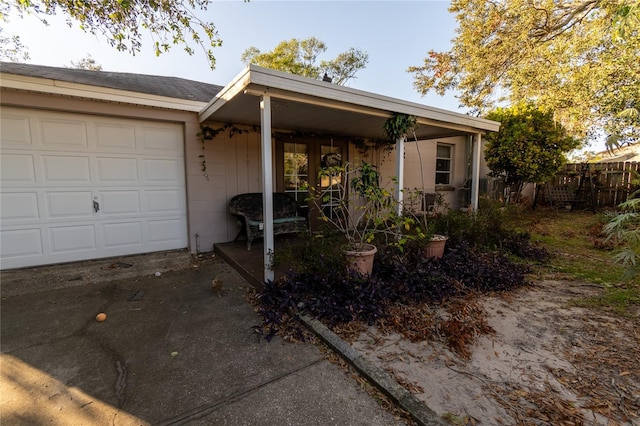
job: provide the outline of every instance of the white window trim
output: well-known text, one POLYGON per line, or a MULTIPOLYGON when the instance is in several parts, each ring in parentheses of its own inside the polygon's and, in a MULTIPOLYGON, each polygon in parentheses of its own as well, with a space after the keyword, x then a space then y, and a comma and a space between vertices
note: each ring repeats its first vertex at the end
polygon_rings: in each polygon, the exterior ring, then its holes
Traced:
POLYGON ((452 184, 454 156, 454 144, 440 143, 439 141, 436 145, 436 163, 435 172, 436 182, 438 175, 447 174, 449 178, 447 184, 440 183, 436 183, 436 186, 451 186, 452 184), (437 161, 441 159, 449 160, 449 169, 447 172, 439 171, 437 169, 437 161), (437 150, 438 146, 445 146, 449 148, 450 156, 448 157, 439 157, 437 150))

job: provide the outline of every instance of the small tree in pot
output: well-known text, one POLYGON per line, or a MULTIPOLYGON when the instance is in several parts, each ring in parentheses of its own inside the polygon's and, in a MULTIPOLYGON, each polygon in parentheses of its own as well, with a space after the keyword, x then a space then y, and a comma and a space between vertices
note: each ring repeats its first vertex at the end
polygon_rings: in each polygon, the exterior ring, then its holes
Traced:
POLYGON ((372 244, 377 233, 388 234, 393 227, 388 226, 394 221, 394 201, 390 192, 380 186, 380 177, 376 167, 364 161, 360 166, 354 166, 349 163, 343 166, 325 168, 320 173, 320 177, 325 177, 331 184, 320 193, 316 193, 312 200, 320 214, 320 219, 324 222, 330 224, 345 237, 346 241, 343 247, 350 270, 366 275, 370 274, 373 266, 373 261, 377 248, 372 244))

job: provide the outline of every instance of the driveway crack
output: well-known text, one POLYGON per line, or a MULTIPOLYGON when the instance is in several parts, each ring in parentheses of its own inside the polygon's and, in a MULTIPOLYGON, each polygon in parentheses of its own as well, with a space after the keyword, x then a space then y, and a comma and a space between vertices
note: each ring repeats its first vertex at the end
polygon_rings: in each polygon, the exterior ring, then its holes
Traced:
POLYGON ((116 366, 118 374, 115 385, 116 396, 119 402, 121 408, 124 404, 126 387, 127 385, 127 370, 126 365, 119 360, 116 361, 116 366))
POLYGON ((264 387, 288 377, 308 368, 325 361, 325 357, 320 357, 296 369, 292 370, 273 378, 269 379, 250 388, 229 395, 215 402, 201 406, 178 415, 170 419, 157 423, 158 426, 169 426, 186 424, 196 419, 202 418, 207 416, 223 407, 241 399, 250 394, 264 387))

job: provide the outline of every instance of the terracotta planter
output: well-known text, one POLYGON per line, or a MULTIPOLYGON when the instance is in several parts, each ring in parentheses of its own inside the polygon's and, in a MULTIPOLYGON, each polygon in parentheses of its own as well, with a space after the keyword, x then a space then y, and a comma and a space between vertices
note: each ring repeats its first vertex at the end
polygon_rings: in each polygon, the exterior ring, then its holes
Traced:
POLYGON ((371 244, 362 244, 358 250, 345 250, 345 254, 347 261, 347 269, 352 272, 357 272, 362 275, 370 275, 372 271, 374 258, 378 248, 371 244))
POLYGON ((423 247, 423 253, 426 258, 433 258, 438 259, 442 257, 444 253, 445 248, 448 237, 441 235, 434 235, 431 240, 427 245, 423 247))

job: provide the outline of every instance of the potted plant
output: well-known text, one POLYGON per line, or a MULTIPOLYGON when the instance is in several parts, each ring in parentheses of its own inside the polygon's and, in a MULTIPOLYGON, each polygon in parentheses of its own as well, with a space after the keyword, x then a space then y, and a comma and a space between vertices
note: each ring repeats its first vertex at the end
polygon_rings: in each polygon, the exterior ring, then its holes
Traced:
POLYGON ((441 258, 444 254, 444 252, 448 238, 447 236, 439 234, 434 234, 429 237, 428 241, 424 244, 422 248, 425 258, 433 258, 437 259, 441 258))
POLYGON ((330 224, 344 236, 346 241, 342 248, 346 257, 348 269, 364 275, 370 275, 373 267, 373 260, 378 248, 372 243, 379 228, 385 224, 392 210, 390 200, 390 193, 380 186, 379 180, 379 174, 373 165, 364 162, 359 166, 355 167, 348 163, 346 165, 326 168, 320 172, 320 176, 325 178, 332 183, 320 193, 313 197, 313 201, 320 214, 320 219, 324 222, 330 224))
POLYGON ((414 206, 405 210, 405 215, 409 216, 413 227, 406 230, 409 239, 416 241, 426 258, 433 258, 438 259, 442 257, 448 240, 447 236, 435 232, 435 220, 438 214, 438 208, 444 203, 440 194, 426 194, 419 189, 409 193, 407 197, 407 206, 414 206), (427 196, 432 196, 435 195, 435 205, 425 202, 427 196))

